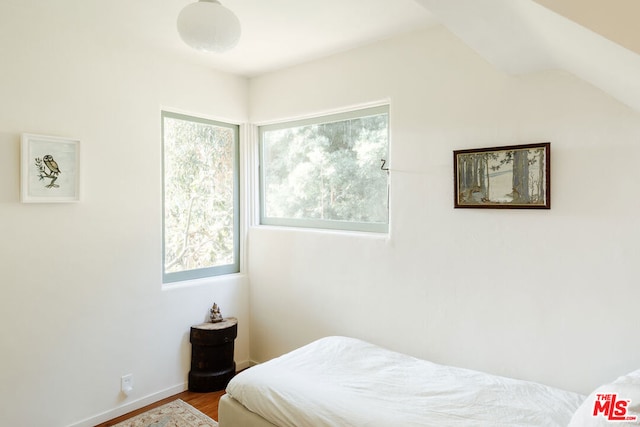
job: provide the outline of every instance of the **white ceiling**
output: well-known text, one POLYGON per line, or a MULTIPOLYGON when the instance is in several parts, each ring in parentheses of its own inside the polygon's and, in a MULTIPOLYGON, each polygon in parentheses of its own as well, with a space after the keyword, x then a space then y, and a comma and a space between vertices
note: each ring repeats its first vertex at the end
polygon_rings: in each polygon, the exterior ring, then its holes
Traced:
POLYGON ((250 77, 311 60, 433 25, 435 21, 430 13, 414 0, 219 0, 239 17, 242 28, 242 36, 237 46, 231 51, 220 54, 200 53, 185 45, 177 34, 176 19, 181 9, 195 0, 0 0, 0 36, 26 44, 32 43, 47 44, 53 46, 63 43, 95 50, 102 46, 139 52, 153 50, 162 52, 183 61, 199 63, 219 70, 250 77))
POLYGON ((176 19, 181 9, 194 0, 0 0, 0 37, 25 44, 46 44, 54 53, 61 44, 99 52, 101 46, 130 50, 135 53, 157 51, 181 61, 201 64, 218 70, 251 77, 351 49, 403 33, 442 24, 497 68, 508 73, 519 74, 554 68, 564 69, 600 88, 640 112, 640 56, 549 10, 532 0, 220 0, 222 4, 235 12, 240 20, 243 32, 239 44, 231 51, 221 54, 201 53, 186 46, 177 34, 176 19))
POLYGON ((221 4, 230 9, 238 16, 242 27, 241 39, 233 50, 221 54, 201 53, 193 50, 183 44, 176 31, 176 18, 181 9, 195 0, 116 0, 132 18, 127 30, 155 45, 170 50, 190 60, 205 64, 220 70, 250 77, 343 51, 379 40, 433 25, 435 21, 431 14, 414 0, 221 0, 221 4), (151 17, 146 10, 153 10, 151 17))

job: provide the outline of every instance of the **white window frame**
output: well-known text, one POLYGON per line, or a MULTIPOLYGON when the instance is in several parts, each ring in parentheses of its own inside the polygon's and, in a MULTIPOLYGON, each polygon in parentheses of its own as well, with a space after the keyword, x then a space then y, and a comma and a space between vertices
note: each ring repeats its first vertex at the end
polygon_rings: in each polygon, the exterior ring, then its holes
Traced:
POLYGON ((259 224, 264 225, 334 230, 354 231, 378 233, 388 233, 390 213, 389 198, 390 187, 387 180, 387 222, 362 222, 315 219, 304 219, 269 217, 265 213, 265 185, 263 173, 264 169, 263 137, 264 133, 269 131, 317 124, 338 122, 356 118, 382 114, 387 114, 387 152, 385 156, 387 168, 390 145, 390 109, 388 104, 374 106, 297 120, 288 121, 258 126, 258 143, 259 171, 258 175, 259 187, 259 224))
POLYGON ((163 283, 167 284, 196 279, 239 273, 240 269, 240 154, 239 125, 214 120, 210 119, 162 110, 161 117, 162 174, 162 275, 163 283), (234 213, 233 224, 233 262, 229 264, 167 273, 165 269, 165 211, 166 207, 165 200, 166 177, 165 170, 165 118, 171 118, 227 128, 232 129, 234 134, 233 161, 234 174, 233 179, 234 192, 233 209, 234 213))

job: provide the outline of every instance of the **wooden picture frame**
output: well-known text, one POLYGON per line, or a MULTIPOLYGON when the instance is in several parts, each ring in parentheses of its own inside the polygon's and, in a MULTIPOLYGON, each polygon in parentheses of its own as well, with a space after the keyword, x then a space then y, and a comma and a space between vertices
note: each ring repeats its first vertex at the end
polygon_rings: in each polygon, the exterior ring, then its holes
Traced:
POLYGON ((453 154, 454 168, 454 208, 496 208, 519 209, 550 209, 550 142, 475 149, 456 150, 453 154))
POLYGON ((79 140, 73 139, 24 133, 21 139, 21 202, 26 203, 46 203, 75 202, 79 201, 79 140))

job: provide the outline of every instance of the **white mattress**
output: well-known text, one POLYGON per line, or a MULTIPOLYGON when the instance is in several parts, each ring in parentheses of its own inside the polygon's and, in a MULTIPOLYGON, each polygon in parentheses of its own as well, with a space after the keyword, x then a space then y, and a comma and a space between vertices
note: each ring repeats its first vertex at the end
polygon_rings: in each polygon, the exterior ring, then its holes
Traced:
POLYGON ((384 349, 356 339, 328 336, 280 357, 246 370, 234 377, 227 387, 227 393, 249 410, 280 427, 327 427, 452 426, 546 426, 566 426, 586 396, 534 383, 501 377, 470 370, 440 365, 384 349))

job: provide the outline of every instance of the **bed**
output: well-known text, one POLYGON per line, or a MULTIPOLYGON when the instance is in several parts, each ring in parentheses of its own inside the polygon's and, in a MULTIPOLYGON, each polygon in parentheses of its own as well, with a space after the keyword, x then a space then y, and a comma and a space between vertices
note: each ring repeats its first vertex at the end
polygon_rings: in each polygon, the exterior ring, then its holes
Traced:
POLYGON ((344 337, 326 337, 279 357, 241 372, 231 380, 219 405, 219 427, 310 427, 469 426, 559 426, 566 427, 580 408, 586 407, 584 416, 588 417, 590 409, 583 395, 535 383, 497 376, 471 370, 441 365, 385 349, 357 339, 344 337))

